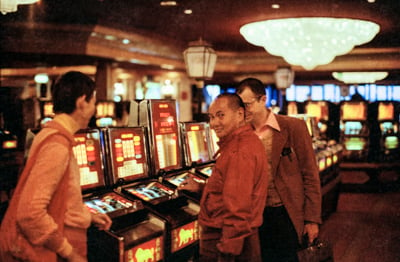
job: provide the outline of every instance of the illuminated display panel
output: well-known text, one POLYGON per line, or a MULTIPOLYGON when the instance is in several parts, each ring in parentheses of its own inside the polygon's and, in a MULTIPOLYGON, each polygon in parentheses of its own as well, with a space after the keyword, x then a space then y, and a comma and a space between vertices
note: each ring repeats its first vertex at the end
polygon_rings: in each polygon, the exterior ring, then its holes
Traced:
POLYGON ((317 122, 321 121, 322 120, 327 121, 329 118, 329 113, 328 104, 325 102, 308 102, 305 107, 305 112, 307 115, 315 117, 317 122))
POLYGON ((367 144, 366 139, 361 137, 348 137, 344 139, 344 147, 349 151, 358 151, 363 150, 366 148, 367 144))
POLYGON ((346 102, 342 104, 341 109, 341 119, 344 120, 366 120, 367 116, 367 106, 365 103, 361 102, 346 102))
POLYGON ((122 197, 114 192, 110 192, 101 196, 84 200, 84 203, 91 213, 106 213, 112 218, 116 216, 119 212, 126 209, 133 208, 134 206, 133 202, 129 200, 122 197))
POLYGON ((394 118, 394 105, 391 103, 379 103, 378 108, 378 121, 387 120, 393 120, 394 118))
POLYGON ((185 145, 187 146, 189 155, 189 163, 195 162, 202 163, 210 161, 211 159, 208 148, 207 136, 205 123, 185 123, 186 137, 185 145))
POLYGON ((199 240, 198 220, 197 222, 197 220, 177 228, 171 231, 171 240, 172 244, 171 247, 171 251, 172 253, 177 251, 199 240))
POLYGON ((152 101, 152 133, 155 150, 155 161, 156 171, 162 169, 166 171, 181 168, 181 157, 179 145, 179 139, 177 119, 175 104, 168 101, 152 101))
POLYGON ((191 178, 195 181, 199 183, 203 183, 203 185, 206 181, 206 180, 196 176, 194 174, 187 172, 174 176, 168 177, 165 178, 165 180, 174 185, 177 187, 181 185, 183 183, 188 179, 191 178))
POLYGON ((362 127, 363 129, 363 124, 361 122, 357 121, 348 121, 344 123, 344 134, 347 135, 360 135, 361 133, 362 127))
POLYGON ((136 245, 132 248, 126 251, 125 252, 125 258, 124 262, 154 262, 163 260, 164 258, 163 253, 164 255, 164 244, 163 237, 161 236, 156 238, 155 238, 143 243, 139 245, 136 245))
POLYGON ((166 186, 160 183, 156 182, 151 182, 147 184, 141 184, 137 186, 129 188, 124 189, 131 194, 145 201, 149 201, 150 202, 155 201, 161 199, 169 199, 174 194, 174 190, 173 190, 166 186))
POLYGON ((5 140, 7 141, 3 141, 2 145, 2 149, 13 149, 17 148, 17 140, 5 140))
POLYGON ((112 128, 108 129, 108 136, 110 147, 110 153, 112 172, 114 183, 119 179, 123 179, 126 181, 131 181, 148 176, 147 159, 145 148, 145 138, 143 128, 112 128))
POLYGON ((384 140, 384 144, 385 148, 390 150, 393 149, 397 149, 399 146, 399 138, 396 136, 386 136, 384 140))
POLYGON ((216 157, 216 155, 219 149, 218 143, 219 139, 216 134, 214 130, 212 128, 209 133, 209 136, 211 143, 210 142, 212 149, 211 155, 212 159, 215 159, 216 157))
POLYGON ((103 102, 98 102, 96 105, 96 118, 111 117, 115 117, 115 106, 114 102, 110 101, 105 101, 103 102))
POLYGON ((199 173, 200 172, 203 174, 208 175, 206 176, 210 177, 212 173, 212 168, 213 167, 210 166, 206 167, 199 169, 199 173))
POLYGON ((81 131, 75 134, 75 140, 77 144, 73 148, 73 152, 77 160, 78 165, 80 173, 80 182, 82 190, 99 187, 105 185, 101 152, 100 135, 99 130, 91 130, 81 131))
POLYGON ((53 107, 53 103, 48 101, 44 103, 43 108, 43 116, 46 117, 50 117, 54 116, 53 107))
POLYGON ((381 122, 379 126, 380 126, 381 131, 383 135, 392 134, 397 134, 398 132, 398 127, 395 123, 390 121, 385 121, 387 122, 381 122))

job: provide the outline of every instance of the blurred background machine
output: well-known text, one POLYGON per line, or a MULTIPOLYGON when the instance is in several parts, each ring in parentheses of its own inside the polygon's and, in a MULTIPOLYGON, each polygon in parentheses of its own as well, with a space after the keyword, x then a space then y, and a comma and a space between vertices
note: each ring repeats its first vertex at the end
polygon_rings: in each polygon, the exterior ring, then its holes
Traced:
POLYGON ((369 137, 370 133, 370 129, 368 125, 368 120, 367 116, 368 112, 368 106, 366 102, 362 101, 357 102, 355 101, 347 101, 340 104, 340 124, 341 136, 340 140, 344 147, 343 155, 345 160, 367 161, 369 150, 369 145, 370 141, 369 137))

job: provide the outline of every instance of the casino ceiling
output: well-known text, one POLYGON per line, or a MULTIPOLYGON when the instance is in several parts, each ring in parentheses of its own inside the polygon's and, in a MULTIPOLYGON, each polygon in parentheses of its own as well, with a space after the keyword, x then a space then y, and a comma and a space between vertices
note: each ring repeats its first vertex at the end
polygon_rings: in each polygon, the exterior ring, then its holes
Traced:
POLYGON ((186 71, 182 53, 191 41, 195 41, 201 38, 210 43, 218 56, 213 82, 232 82, 234 76, 243 75, 272 74, 278 67, 289 66, 281 57, 271 55, 262 48, 249 44, 239 32, 239 28, 246 23, 269 19, 296 17, 315 17, 320 16, 361 19, 375 22, 380 25, 380 31, 371 42, 356 47, 348 54, 336 57, 331 64, 319 66, 312 70, 306 70, 299 66, 291 66, 296 74, 296 79, 308 81, 319 81, 332 80, 331 72, 336 71, 388 71, 389 75, 385 81, 400 84, 400 0, 376 0, 372 4, 366 0, 192 0, 177 0, 175 5, 167 5, 171 1, 149 0, 42 0, 34 5, 20 5, 17 12, 0 15, 1 29, 0 33, 1 69, 19 68, 69 66, 95 64, 101 61, 109 61, 124 67, 158 69, 164 64, 179 71, 186 71), (128 39, 130 44, 122 43, 122 39, 128 39), (273 4, 278 4, 280 8, 273 8, 273 4), (186 14, 184 10, 191 10, 191 14, 186 14))

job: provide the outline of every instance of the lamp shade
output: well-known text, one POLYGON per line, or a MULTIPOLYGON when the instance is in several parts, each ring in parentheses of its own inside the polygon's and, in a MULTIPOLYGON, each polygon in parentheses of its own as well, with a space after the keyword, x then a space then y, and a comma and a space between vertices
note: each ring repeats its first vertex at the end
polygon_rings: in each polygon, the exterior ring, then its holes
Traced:
POLYGON ((245 25, 240 28, 240 32, 246 40, 251 44, 264 47, 267 52, 273 55, 284 57, 285 61, 292 65, 299 65, 308 70, 312 70, 317 66, 331 63, 336 56, 345 54, 351 51, 356 45, 360 45, 371 41, 380 30, 380 26, 373 22, 362 20, 343 18, 321 17, 302 17, 296 18, 275 19, 250 23, 245 25))
POLYGON ((186 67, 188 75, 193 78, 201 80, 207 79, 211 79, 213 75, 215 67, 217 57, 216 52, 212 49, 211 45, 204 41, 200 39, 199 41, 190 42, 188 47, 183 53, 186 67))
POLYGON ((278 68, 275 73, 274 75, 277 89, 285 89, 289 87, 293 84, 294 78, 294 71, 289 68, 278 68))

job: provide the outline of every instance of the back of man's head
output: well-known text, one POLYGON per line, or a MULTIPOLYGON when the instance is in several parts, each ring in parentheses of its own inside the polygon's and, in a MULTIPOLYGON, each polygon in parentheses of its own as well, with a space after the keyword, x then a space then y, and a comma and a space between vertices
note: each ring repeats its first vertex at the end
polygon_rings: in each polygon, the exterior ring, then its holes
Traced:
POLYGON ((266 92, 264 84, 258 79, 254 78, 246 78, 239 83, 236 89, 236 91, 239 95, 240 94, 247 88, 248 88, 257 96, 261 96, 266 95, 266 92))
POLYGON ((236 110, 240 108, 244 108, 242 109, 245 110, 245 106, 241 98, 237 94, 231 93, 222 93, 215 98, 217 99, 221 99, 226 98, 228 101, 228 105, 232 110, 236 110))
POLYGON ((80 72, 74 71, 70 71, 59 77, 52 89, 52 93, 53 109, 54 113, 65 113, 69 114, 73 112, 76 108, 76 102, 78 98, 84 95, 86 96, 86 101, 90 100, 94 94, 95 88, 95 82, 91 78, 84 74, 80 72))

